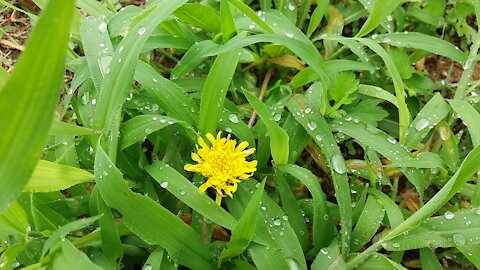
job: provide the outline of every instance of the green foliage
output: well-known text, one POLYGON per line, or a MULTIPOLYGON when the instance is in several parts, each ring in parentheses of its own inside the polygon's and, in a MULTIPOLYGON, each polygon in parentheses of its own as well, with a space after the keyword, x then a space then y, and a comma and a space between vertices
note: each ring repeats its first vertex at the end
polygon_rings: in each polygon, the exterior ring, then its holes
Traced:
MULTIPOLYGON (((74 1, 34 1, 43 11, 38 16, 1 0, 3 11, 16 10, 28 15, 36 24, 13 71, 0 70, 0 269, 260 269, 405 269, 413 265, 425 269, 456 268, 479 269, 480 197, 480 122, 477 67, 480 38, 479 29, 480 1, 415 1, 383 0, 361 1, 224 0, 218 1, 150 0, 143 6, 126 5, 123 1, 77 0, 75 12, 74 1), (201 150, 205 135, 221 132, 257 151, 246 160, 258 160, 257 171, 231 188, 237 190, 220 204, 214 203, 215 189, 199 192, 206 176, 187 172, 184 167, 201 159, 216 158, 218 170, 236 170, 220 152, 201 150), (438 60, 437 54, 463 66, 463 73, 454 64, 443 79, 445 69, 432 70, 430 63, 438 60), (68 76, 60 93, 62 72, 68 76)), ((2 41, 16 29, 6 25, 2 41)))

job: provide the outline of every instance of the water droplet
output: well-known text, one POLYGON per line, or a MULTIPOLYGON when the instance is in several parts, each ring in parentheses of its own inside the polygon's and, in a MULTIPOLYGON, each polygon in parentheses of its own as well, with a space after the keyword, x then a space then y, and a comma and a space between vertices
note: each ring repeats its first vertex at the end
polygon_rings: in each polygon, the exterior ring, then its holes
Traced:
POLYGON ((318 134, 315 136, 316 140, 321 141, 323 140, 323 136, 322 138, 321 134, 318 134))
POLYGON ((346 173, 347 170, 346 165, 343 158, 340 154, 336 154, 332 156, 331 160, 331 164, 336 173, 342 174, 346 173))
POLYGON ((124 48, 124 46, 121 46, 118 48, 118 52, 122 52, 124 48))
POLYGON ((295 5, 291 2, 288 4, 288 8, 290 11, 294 11, 295 9, 295 5))
POLYGON ((307 125, 308 128, 313 131, 314 130, 316 129, 317 125, 316 123, 312 121, 313 122, 309 122, 307 125))
POLYGON ((155 115, 153 118, 152 116, 152 120, 156 121, 158 119, 155 115))
POLYGON ((457 234, 453 235, 453 242, 457 245, 465 245, 466 241, 465 236, 462 234, 457 234))
POLYGON ((480 209, 478 209, 474 212, 478 215, 480 215, 480 209))
POLYGON ((278 219, 274 219, 273 224, 276 226, 280 226, 281 225, 281 221, 278 219))
POLYGON ((289 38, 293 38, 294 36, 294 34, 290 32, 286 32, 285 35, 289 38))
POLYGON ((182 190, 180 190, 180 195, 183 196, 187 193, 186 192, 182 190))
POLYGON ((137 32, 140 36, 141 35, 145 34, 146 30, 147 30, 146 27, 140 27, 137 32))
POLYGON ((92 99, 91 102, 92 105, 96 105, 96 99, 92 99))
POLYGON ((391 137, 387 137, 387 141, 392 144, 396 144, 397 142, 397 140, 395 138, 391 137))
POLYGON ((394 242, 393 244, 392 242, 392 247, 396 248, 400 248, 400 244, 398 242, 394 242))
POLYGON ((250 24, 248 28, 251 30, 255 29, 256 25, 255 27, 255 24, 250 24))
POLYGON ((103 22, 99 24, 98 28, 99 32, 104 33, 106 32, 107 28, 107 24, 104 22, 103 22))
POLYGON ((152 270, 152 266, 149 264, 145 264, 142 269, 143 270, 152 270))
POLYGON ((154 83, 157 83, 159 81, 155 78, 152 79, 154 83))
POLYGON ((105 44, 104 43, 100 43, 99 46, 100 48, 104 48, 105 46, 105 44))
POLYGON ((288 220, 288 216, 286 215, 285 215, 281 218, 283 218, 283 220, 287 221, 288 220))
POLYGON ((322 248, 321 250, 320 248, 320 252, 324 255, 327 255, 328 254, 328 250, 322 248))
POLYGON ((430 122, 426 119, 420 119, 415 125, 415 129, 418 131, 420 131, 424 129, 430 125, 430 122))
POLYGON ((372 39, 375 39, 379 36, 377 34, 373 34, 372 37, 372 39))
POLYGON ((276 114, 273 116, 273 120, 277 122, 281 120, 281 114, 276 114))
POLYGON ((260 208, 263 212, 264 211, 267 209, 265 206, 261 206, 260 208))
POLYGON ((452 212, 448 211, 444 213, 444 215, 445 219, 450 220, 454 218, 455 216, 456 215, 452 212))
POLYGON ((229 117, 229 119, 231 122, 237 124, 235 123, 239 123, 239 119, 237 115, 235 114, 230 114, 229 117))
POLYGON ((94 150, 92 146, 90 146, 87 148, 87 152, 90 154, 93 154, 94 150))
POLYGON ((352 116, 348 115, 345 117, 346 122, 347 121, 348 122, 352 120, 353 119, 352 116))
POLYGON ((392 21, 393 19, 394 18, 390 15, 388 15, 387 18, 388 21, 392 21))
POLYGON ((166 120, 162 119, 159 121, 164 124, 167 122, 166 120))
POLYGON ((160 185, 161 187, 166 189, 168 186, 168 182, 167 181, 163 181, 163 183, 162 181, 160 185))
POLYGON ((171 125, 171 124, 175 123, 174 122, 170 120, 166 122, 171 125))

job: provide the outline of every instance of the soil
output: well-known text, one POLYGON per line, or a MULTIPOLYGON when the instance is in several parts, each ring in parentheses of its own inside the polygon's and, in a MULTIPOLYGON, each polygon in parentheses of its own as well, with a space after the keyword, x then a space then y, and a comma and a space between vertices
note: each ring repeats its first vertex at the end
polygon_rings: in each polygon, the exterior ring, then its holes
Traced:
MULTIPOLYGON (((425 58, 425 62, 424 66, 428 73, 429 78, 435 81, 440 81, 446 79, 449 74, 450 69, 452 69, 449 80, 447 80, 451 83, 455 83, 459 81, 461 77, 463 72, 463 68, 459 63, 455 62, 448 58, 442 56, 432 55, 425 58)), ((476 80, 480 79, 480 63, 476 63, 474 75, 473 74, 472 79, 476 80)))

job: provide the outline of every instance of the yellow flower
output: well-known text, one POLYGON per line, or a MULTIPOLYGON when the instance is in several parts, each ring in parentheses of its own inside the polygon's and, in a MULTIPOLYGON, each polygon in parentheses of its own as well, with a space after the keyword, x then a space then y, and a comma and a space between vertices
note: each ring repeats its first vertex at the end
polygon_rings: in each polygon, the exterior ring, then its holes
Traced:
POLYGON ((216 203, 220 205, 222 198, 226 195, 232 197, 237 188, 240 179, 245 180, 252 176, 256 169, 257 161, 246 161, 246 157, 254 153, 255 148, 246 149, 248 146, 248 142, 242 142, 236 147, 236 141, 230 139, 230 134, 225 138, 221 138, 221 132, 218 132, 216 139, 212 134, 208 133, 206 136, 212 146, 208 146, 202 138, 198 138, 198 145, 196 145, 197 153, 192 153, 191 158, 199 164, 187 164, 183 167, 186 171, 197 172, 208 178, 206 182, 199 187, 200 191, 205 192, 210 186, 216 189, 216 203))

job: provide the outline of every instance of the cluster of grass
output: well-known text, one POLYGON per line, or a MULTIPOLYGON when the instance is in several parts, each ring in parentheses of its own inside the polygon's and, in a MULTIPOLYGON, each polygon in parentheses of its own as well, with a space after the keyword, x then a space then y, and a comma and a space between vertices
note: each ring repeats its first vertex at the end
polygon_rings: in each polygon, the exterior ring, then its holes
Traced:
MULTIPOLYGON (((33 0, 42 9, 41 16, 26 12, 35 26, 25 49, 11 74, 0 68, 0 269, 260 269, 467 269, 480 268, 480 203, 480 148, 479 81, 473 80, 480 42, 480 0, 432 0, 416 1, 386 0, 333 1, 319 0, 222 0, 218 1, 150 0, 143 6, 123 5, 115 0, 33 0), (221 205, 214 203, 214 193, 198 191, 205 177, 185 171, 199 137, 220 131, 257 149, 250 159, 259 162, 253 178, 241 182, 232 198, 224 198, 221 205), (458 82, 432 81, 419 63, 433 53, 463 65, 463 74, 458 82), (72 76, 59 95, 66 69, 72 76)), ((18 9, 6 1, 0 3, 18 9)))

